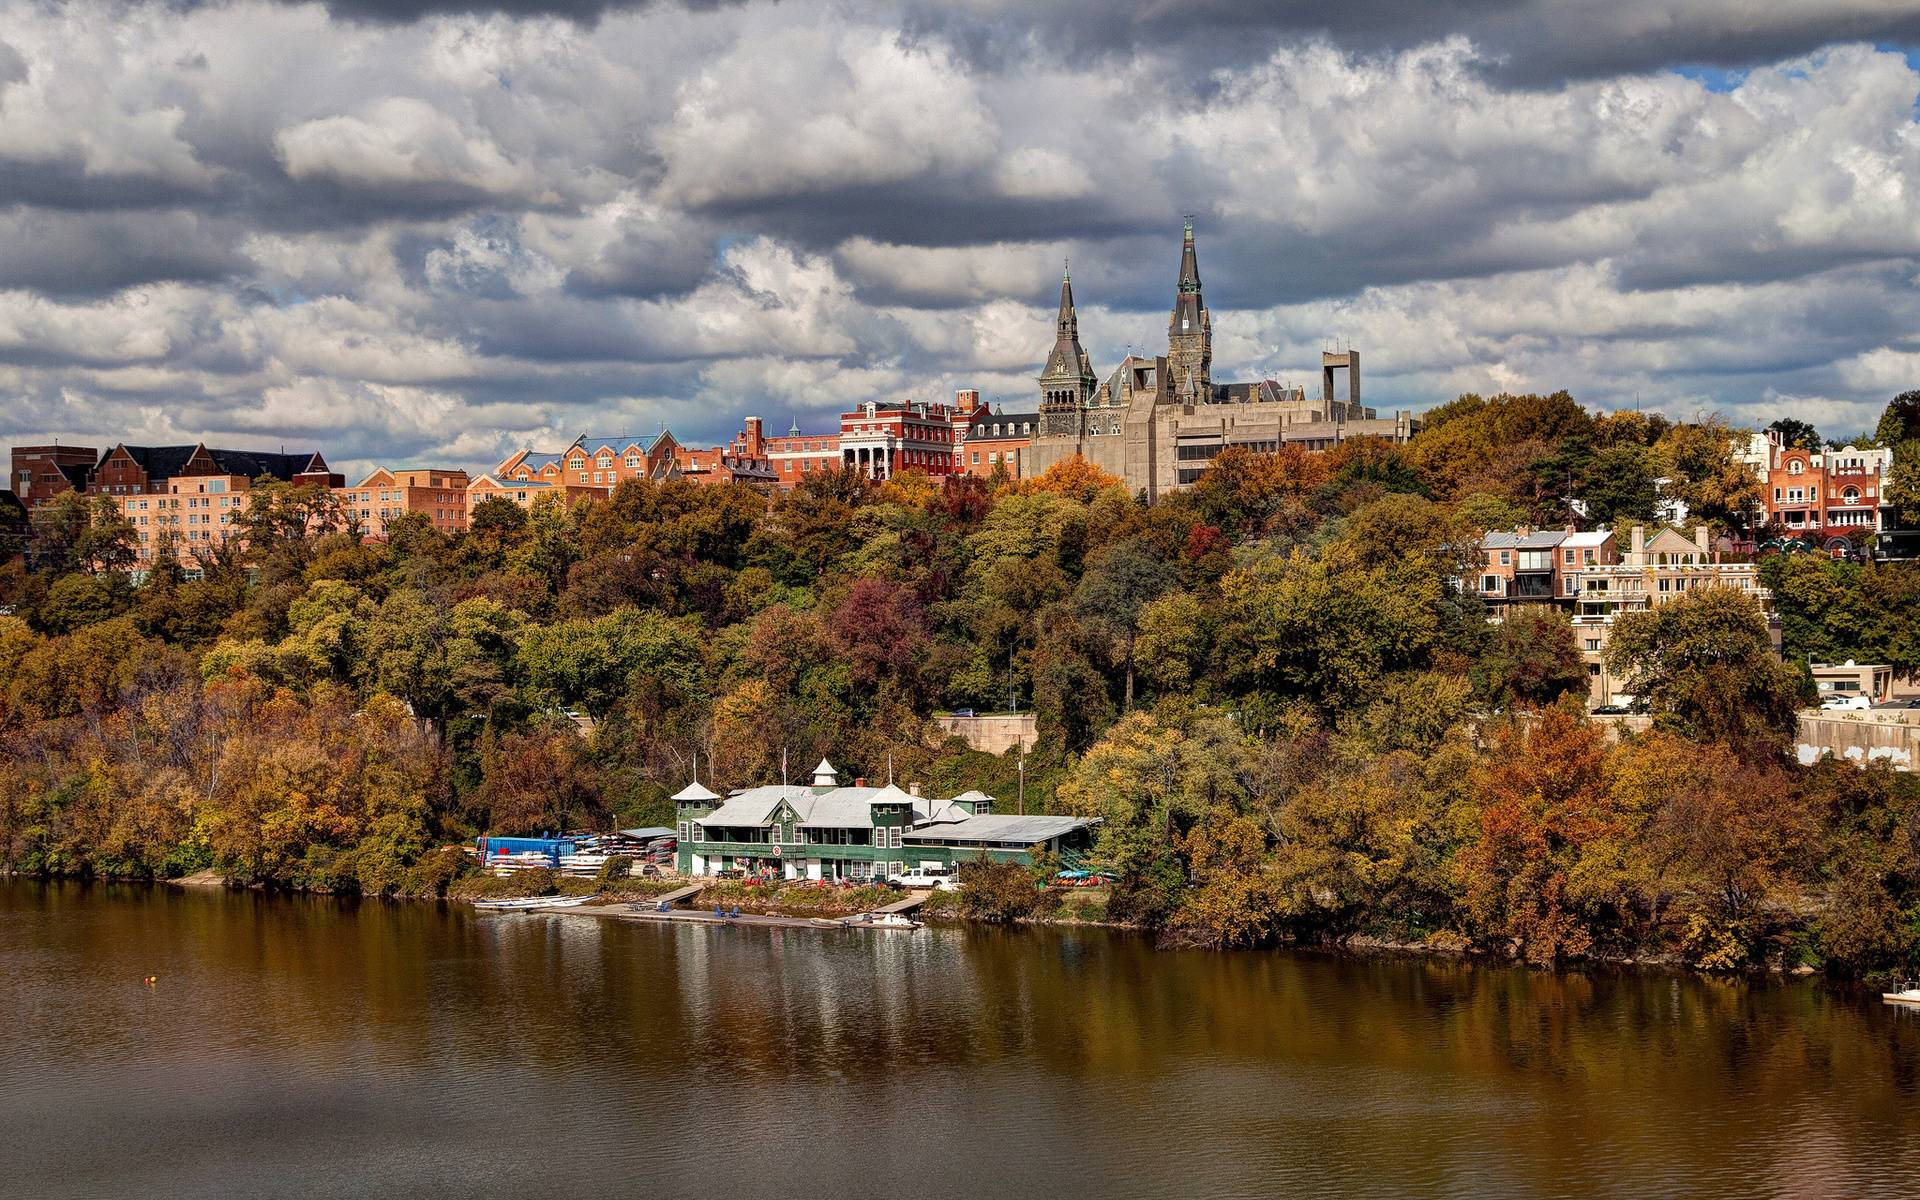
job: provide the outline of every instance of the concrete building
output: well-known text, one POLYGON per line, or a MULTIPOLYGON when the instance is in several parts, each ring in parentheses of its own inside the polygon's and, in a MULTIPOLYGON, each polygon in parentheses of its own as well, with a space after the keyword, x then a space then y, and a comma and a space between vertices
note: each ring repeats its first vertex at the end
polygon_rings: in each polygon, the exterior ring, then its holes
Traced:
POLYGON ((423 514, 439 532, 451 536, 467 529, 469 475, 465 470, 429 468, 379 468, 354 486, 334 489, 345 514, 368 539, 385 540, 390 524, 404 515, 423 514))
POLYGON ((1840 664, 1809 663, 1809 668, 1822 701, 1832 696, 1864 695, 1873 703, 1881 703, 1893 698, 1894 671, 1889 664, 1860 664, 1850 659, 1840 664))
POLYGON ((1352 349, 1322 354, 1322 394, 1310 400, 1302 389, 1272 381, 1219 384, 1212 379, 1211 316, 1204 299, 1192 226, 1186 223, 1175 300, 1169 317, 1168 354, 1151 358, 1130 355, 1102 382, 1080 342, 1070 275, 1062 279, 1054 342, 1039 378, 1039 429, 1024 465, 1030 475, 1077 455, 1123 480, 1128 488, 1151 499, 1196 481, 1214 457, 1230 446, 1271 453, 1287 443, 1325 450, 1355 437, 1381 437, 1404 443, 1417 427, 1407 411, 1384 420, 1360 403, 1360 356, 1352 349), (1346 373, 1347 396, 1336 395, 1335 376, 1346 373))
POLYGON ((9 488, 20 503, 30 509, 63 492, 87 490, 101 453, 94 447, 63 446, 57 444, 11 447, 9 488))
POLYGON ((1090 848, 1094 822, 1081 817, 994 815, 992 798, 974 790, 944 801, 922 797, 916 784, 906 791, 895 786, 871 787, 858 778, 852 787, 840 787, 836 769, 823 758, 808 786, 769 785, 735 792, 724 799, 696 783, 676 795, 680 872, 694 877, 739 871, 784 879, 855 880, 886 877, 917 866, 944 866, 982 855, 996 861, 1030 862, 1034 846, 1056 854, 1079 854, 1090 848))

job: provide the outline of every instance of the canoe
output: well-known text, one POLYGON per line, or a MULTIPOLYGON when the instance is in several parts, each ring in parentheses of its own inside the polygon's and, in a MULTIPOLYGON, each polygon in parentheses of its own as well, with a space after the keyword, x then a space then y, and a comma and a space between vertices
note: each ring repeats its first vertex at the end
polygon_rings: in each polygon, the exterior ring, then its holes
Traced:
POLYGON ((474 908, 485 911, 530 911, 574 907, 586 904, 593 897, 585 896, 554 896, 544 897, 490 900, 478 900, 473 902, 474 908))

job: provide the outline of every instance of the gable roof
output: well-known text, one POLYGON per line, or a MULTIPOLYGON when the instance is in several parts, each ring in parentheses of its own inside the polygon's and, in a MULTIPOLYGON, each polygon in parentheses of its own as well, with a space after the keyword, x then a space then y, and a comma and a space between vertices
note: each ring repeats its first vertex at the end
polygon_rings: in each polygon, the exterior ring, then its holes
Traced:
POLYGON ((1010 842, 1031 845, 1083 828, 1090 828, 1096 823, 1093 819, 1069 816, 1028 816, 1000 814, 970 817, 960 821, 931 828, 908 830, 905 841, 930 840, 944 842, 1010 842))

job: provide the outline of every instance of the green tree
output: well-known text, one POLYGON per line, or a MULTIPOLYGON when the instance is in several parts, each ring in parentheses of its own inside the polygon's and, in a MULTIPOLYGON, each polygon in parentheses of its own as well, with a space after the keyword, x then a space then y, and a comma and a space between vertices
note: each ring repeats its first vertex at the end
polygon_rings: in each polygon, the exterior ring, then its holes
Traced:
POLYGON ((1767 431, 1778 434, 1782 446, 1817 452, 1821 450, 1823 443, 1816 429, 1812 424, 1793 418, 1780 418, 1767 425, 1767 431))
POLYGON ((1795 729, 1799 710, 1814 698, 1810 676, 1785 664, 1771 647, 1764 615, 1755 597, 1732 588, 1712 587, 1692 591, 1666 603, 1619 618, 1606 649, 1609 669, 1652 706, 1658 724, 1689 737, 1746 745, 1784 746, 1795 729))
POLYGON ((1088 568, 1071 600, 1085 626, 1103 635, 1113 647, 1112 660, 1117 661, 1123 672, 1122 710, 1133 707, 1136 678, 1136 649, 1142 610, 1177 582, 1177 570, 1139 538, 1113 544, 1088 568))

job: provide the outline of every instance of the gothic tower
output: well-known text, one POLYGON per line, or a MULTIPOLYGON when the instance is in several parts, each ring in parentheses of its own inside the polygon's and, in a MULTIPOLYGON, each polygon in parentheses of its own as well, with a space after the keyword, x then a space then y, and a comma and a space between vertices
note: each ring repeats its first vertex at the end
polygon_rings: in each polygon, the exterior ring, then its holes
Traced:
POLYGON ((1056 341, 1038 381, 1041 392, 1041 435, 1079 436, 1084 408, 1097 392, 1098 383, 1087 354, 1080 345, 1069 274, 1063 272, 1056 331, 1056 341))
POLYGON ((1208 403, 1212 398, 1211 367, 1211 332, 1210 313, 1204 302, 1198 270, 1192 219, 1186 220, 1177 295, 1170 319, 1168 360, 1174 399, 1181 404, 1208 403))

